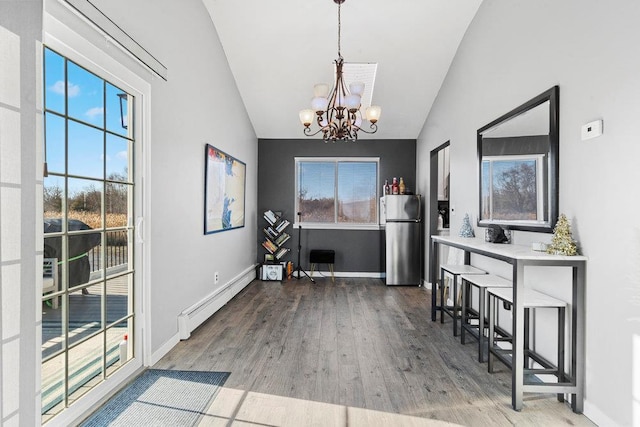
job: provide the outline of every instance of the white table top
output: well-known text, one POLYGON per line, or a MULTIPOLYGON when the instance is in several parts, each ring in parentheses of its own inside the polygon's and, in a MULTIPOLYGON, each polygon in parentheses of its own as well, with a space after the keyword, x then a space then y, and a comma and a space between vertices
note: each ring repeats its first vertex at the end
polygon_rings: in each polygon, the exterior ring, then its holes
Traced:
POLYGON ((469 250, 473 252, 482 252, 500 257, 517 260, 565 261, 569 262, 586 261, 587 257, 579 255, 574 256, 554 255, 548 254, 544 252, 533 251, 530 246, 509 244, 493 243, 487 242, 482 238, 467 238, 455 236, 444 236, 432 235, 432 240, 438 243, 469 250))

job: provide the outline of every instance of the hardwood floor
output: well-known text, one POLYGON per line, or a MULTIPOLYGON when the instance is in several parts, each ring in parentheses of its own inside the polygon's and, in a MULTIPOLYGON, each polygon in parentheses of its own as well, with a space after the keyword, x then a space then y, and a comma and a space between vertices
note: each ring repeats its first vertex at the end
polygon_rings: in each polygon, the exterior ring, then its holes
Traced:
POLYGON ((451 320, 442 324, 430 320, 430 290, 416 287, 387 287, 378 279, 337 279, 334 285, 329 279, 321 278, 314 285, 307 280, 278 282, 255 281, 194 332, 189 340, 181 342, 154 367, 161 369, 224 371, 232 373, 203 421, 203 425, 431 425, 447 425, 436 420, 468 426, 557 426, 561 425, 594 426, 587 418, 573 413, 567 405, 556 401, 555 395, 526 394, 524 410, 517 412, 510 407, 510 370, 497 363, 497 373, 488 374, 486 364, 477 363, 477 346, 473 341, 465 346, 452 336, 451 320))

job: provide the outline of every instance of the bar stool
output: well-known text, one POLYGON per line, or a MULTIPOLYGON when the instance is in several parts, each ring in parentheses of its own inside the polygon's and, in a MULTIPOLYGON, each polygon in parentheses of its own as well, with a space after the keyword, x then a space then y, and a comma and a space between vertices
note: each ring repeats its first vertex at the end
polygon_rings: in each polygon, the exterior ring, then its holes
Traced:
POLYGON ((503 278, 492 274, 476 274, 472 275, 466 274, 460 275, 462 290, 461 317, 461 343, 465 345, 466 331, 478 340, 478 359, 480 363, 484 362, 484 353, 486 348, 485 341, 485 329, 487 328, 486 313, 486 294, 487 288, 495 287, 508 288, 512 288, 512 281, 503 278), (477 288, 479 293, 479 300, 478 311, 471 306, 470 296, 471 286, 477 288), (470 320, 478 320, 478 325, 471 324, 470 320))
MULTIPOLYGON (((550 296, 530 289, 524 289, 523 299, 524 303, 524 359, 525 363, 523 385, 538 385, 544 382, 535 375, 550 374, 557 377, 557 384, 565 381, 564 363, 565 331, 565 321, 566 303, 550 296), (557 349, 557 366, 529 347, 530 343, 530 310, 541 308, 555 308, 558 312, 557 349), (543 368, 529 368, 531 360, 538 363, 543 368)), ((508 342, 512 344, 512 337, 508 335, 499 337, 495 337, 495 327, 497 320, 496 302, 500 299, 509 309, 513 303, 513 293, 511 288, 487 288, 489 300, 489 339, 488 372, 493 372, 493 360, 494 356, 511 369, 513 356, 513 348, 505 349, 497 346, 496 342, 508 342)), ((557 396, 558 401, 564 401, 564 394, 560 393, 557 396)))
POLYGON ((441 323, 444 323, 444 313, 446 313, 453 318, 453 332, 454 336, 458 336, 457 320, 460 309, 460 305, 458 303, 458 277, 463 274, 472 275, 483 275, 488 273, 485 271, 469 265, 451 264, 440 265, 440 303, 441 315, 440 317, 441 323), (453 285, 452 306, 447 306, 445 298, 445 288, 449 288, 444 283, 445 273, 450 274, 453 278, 453 285))

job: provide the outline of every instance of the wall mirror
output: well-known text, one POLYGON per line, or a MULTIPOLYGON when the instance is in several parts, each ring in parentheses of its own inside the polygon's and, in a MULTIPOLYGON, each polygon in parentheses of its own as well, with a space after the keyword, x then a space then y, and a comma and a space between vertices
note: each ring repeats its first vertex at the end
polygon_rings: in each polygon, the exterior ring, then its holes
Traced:
POLYGON ((544 232, 552 232, 558 215, 559 127, 559 87, 555 86, 481 128, 477 132, 479 171, 479 205, 478 226, 487 226, 496 224, 508 229, 544 232))

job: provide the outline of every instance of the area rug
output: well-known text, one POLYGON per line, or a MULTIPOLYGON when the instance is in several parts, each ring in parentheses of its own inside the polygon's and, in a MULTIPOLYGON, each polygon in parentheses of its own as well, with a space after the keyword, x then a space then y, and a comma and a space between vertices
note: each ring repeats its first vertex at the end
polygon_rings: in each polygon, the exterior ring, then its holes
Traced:
POLYGON ((230 374, 226 372, 209 372, 148 369, 124 389, 117 394, 81 425, 89 427, 100 426, 195 426, 205 412, 230 374))

